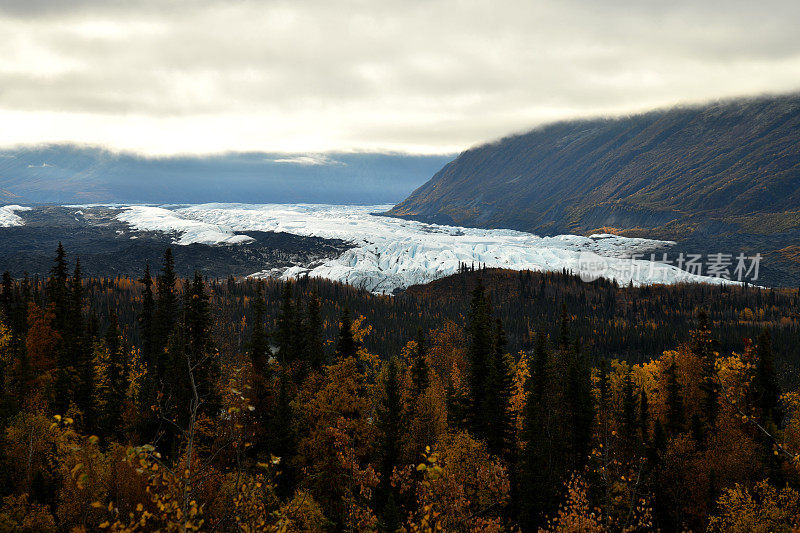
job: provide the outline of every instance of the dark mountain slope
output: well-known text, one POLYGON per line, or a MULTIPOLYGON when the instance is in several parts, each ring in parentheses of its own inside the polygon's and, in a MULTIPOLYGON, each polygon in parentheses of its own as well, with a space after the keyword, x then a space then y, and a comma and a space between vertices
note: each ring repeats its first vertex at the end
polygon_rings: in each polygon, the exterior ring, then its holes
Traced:
POLYGON ((438 172, 433 178, 390 211, 392 215, 459 225, 518 229, 542 234, 585 233, 601 228, 628 235, 675 239, 690 247, 713 240, 740 244, 741 250, 769 253, 790 272, 794 267, 778 249, 800 242, 800 95, 729 101, 706 106, 663 110, 631 117, 556 123, 468 150, 438 172))

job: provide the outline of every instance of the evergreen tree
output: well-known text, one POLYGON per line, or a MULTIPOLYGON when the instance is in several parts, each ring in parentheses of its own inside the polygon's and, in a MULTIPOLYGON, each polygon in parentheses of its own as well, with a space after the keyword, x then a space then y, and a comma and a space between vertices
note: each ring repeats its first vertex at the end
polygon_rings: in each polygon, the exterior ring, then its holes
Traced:
POLYGON ((647 443, 649 442, 650 432, 649 407, 647 393, 643 387, 640 391, 639 412, 639 425, 643 442, 647 443))
POLYGON ((51 408, 54 413, 66 413, 72 400, 72 386, 75 380, 74 374, 75 370, 70 359, 71 354, 69 348, 72 344, 73 335, 68 323, 70 307, 69 277, 65 251, 60 241, 47 284, 47 298, 54 311, 52 327, 59 335, 59 345, 57 351, 55 375, 51 408))
POLYGON ((382 518, 389 531, 393 523, 396 504, 394 498, 391 477, 394 468, 400 464, 401 456, 400 444, 404 438, 403 431, 404 424, 402 401, 399 378, 399 370, 397 360, 392 357, 386 365, 386 375, 382 383, 382 392, 376 412, 376 429, 378 433, 378 447, 377 454, 379 463, 380 483, 377 490, 376 497, 377 508, 381 510, 382 518))
POLYGON ((306 314, 307 319, 306 330, 306 348, 308 355, 308 359, 312 370, 320 370, 325 363, 325 358, 323 334, 323 326, 320 311, 320 300, 316 292, 312 292, 308 300, 306 314))
POLYGON ((562 303, 560 318, 559 335, 559 348, 565 353, 569 348, 570 341, 569 326, 569 318, 566 303, 562 303))
POLYGON ((295 450, 294 414, 292 406, 291 383, 291 377, 288 371, 282 365, 279 378, 279 389, 274 412, 271 420, 270 433, 272 437, 271 453, 277 457, 283 458, 277 480, 279 493, 283 498, 290 495, 294 480, 294 474, 290 459, 295 450))
POLYGON ((529 384, 530 382, 529 393, 532 394, 535 402, 542 402, 548 387, 549 377, 549 369, 550 363, 547 348, 547 340, 542 329, 536 334, 536 342, 530 372, 529 384))
POLYGON ((265 377, 267 373, 270 351, 267 332, 265 327, 266 311, 266 304, 263 289, 264 285, 262 280, 258 280, 256 287, 256 292, 253 301, 253 311, 254 315, 250 345, 250 357, 254 372, 258 375, 265 377))
POLYGON ((701 361, 702 369, 702 375, 700 386, 702 392, 701 407, 705 424, 711 431, 715 428, 719 409, 719 388, 716 370, 716 353, 707 315, 704 310, 699 310, 697 318, 697 327, 692 333, 692 340, 691 347, 693 355, 701 361))
POLYGON ((480 439, 486 439, 489 429, 489 422, 486 416, 487 377, 489 376, 493 347, 492 316, 482 279, 478 278, 476 285, 472 293, 472 297, 468 325, 469 343, 468 350, 469 370, 470 408, 469 419, 474 435, 480 439))
POLYGON ((514 436, 512 430, 512 423, 508 409, 513 387, 513 378, 510 361, 505 352, 507 341, 501 321, 497 318, 494 336, 493 349, 488 378, 486 409, 488 427, 487 442, 490 451, 497 456, 509 457, 514 436))
POLYGON ((70 332, 68 349, 70 353, 70 358, 76 370, 77 381, 73 386, 74 391, 73 396, 76 404, 83 414, 85 428, 93 428, 94 418, 95 371, 91 352, 87 329, 84 322, 83 307, 83 284, 79 258, 77 259, 73 275, 70 282, 70 289, 71 295, 69 317, 69 326, 70 332))
POLYGON ((685 422, 685 414, 681 386, 678 380, 677 366, 674 357, 673 357, 666 371, 667 382, 666 386, 667 396, 667 425, 666 430, 670 436, 674 436, 680 433, 684 430, 685 422))
POLYGON ((123 435, 122 420, 123 406, 125 401, 128 382, 126 358, 122 344, 121 333, 119 329, 117 316, 112 312, 109 317, 109 323, 104 340, 106 353, 105 368, 105 375, 106 386, 101 425, 104 434, 118 439, 123 435))
POLYGON ((156 304, 153 291, 154 283, 150 273, 149 263, 146 263, 145 272, 142 278, 138 280, 144 287, 142 293, 142 306, 137 318, 140 342, 139 348, 140 356, 144 366, 144 375, 142 379, 137 403, 138 411, 138 429, 139 437, 144 441, 148 442, 155 438, 158 424, 153 415, 153 408, 157 403, 157 396, 160 388, 159 367, 160 356, 156 351, 156 346, 160 344, 155 338, 156 328, 155 320, 156 304))
POLYGON ((337 357, 341 360, 350 357, 357 357, 358 344, 353 336, 352 325, 349 309, 345 306, 340 322, 340 328, 336 348, 337 357))
POLYGON ((623 380, 621 425, 626 437, 632 439, 636 432, 638 419, 637 408, 637 401, 635 393, 633 381, 630 372, 626 372, 623 380))
POLYGON ((187 355, 189 359, 189 364, 194 374, 193 379, 202 403, 199 412, 213 418, 218 417, 222 402, 218 387, 220 372, 218 357, 211 336, 211 318, 209 298, 205 291, 205 285, 200 272, 195 272, 193 280, 189 286, 187 299, 185 307, 185 327, 187 339, 187 355))
POLYGON ((778 384, 771 344, 770 332, 764 328, 759 336, 756 352, 757 358, 755 376, 753 383, 755 404, 758 410, 762 425, 771 425, 775 428, 780 428, 783 416, 780 404, 780 398, 781 392, 778 384))
POLYGON ((270 395, 269 380, 271 376, 269 364, 269 358, 271 354, 265 325, 266 313, 266 304, 263 289, 264 285, 263 280, 258 280, 253 305, 254 316, 250 344, 250 358, 253 370, 252 379, 252 404, 254 408, 253 416, 257 424, 256 435, 254 445, 250 451, 257 456, 264 456, 268 449, 267 434, 269 427, 270 410, 269 399, 270 395))
POLYGON ((526 398, 523 414, 523 425, 520 437, 522 444, 517 475, 518 496, 516 505, 518 519, 524 531, 536 531, 543 522, 544 518, 556 505, 560 490, 561 477, 564 471, 562 463, 565 447, 561 434, 568 422, 557 419, 557 411, 553 408, 559 404, 561 398, 556 398, 555 381, 549 361, 549 355, 544 334, 539 332, 531 366, 531 375, 525 384, 526 398))
POLYGON ((295 317, 295 308, 292 298, 292 285, 291 281, 286 281, 283 286, 281 305, 277 322, 277 330, 274 336, 277 347, 277 357, 282 365, 292 365, 297 355, 295 351, 296 345, 295 337, 297 336, 295 317))
POLYGON ((14 299, 13 281, 9 272, 5 271, 2 276, 2 291, 0 291, 0 309, 10 328, 11 327, 11 323, 15 314, 14 311, 14 299))
POLYGON ((142 307, 137 319, 139 330, 140 345, 139 347, 141 358, 145 367, 146 379, 151 376, 155 376, 157 363, 154 349, 156 342, 154 338, 154 315, 156 307, 153 290, 153 281, 151 276, 149 263, 145 264, 145 272, 142 278, 138 280, 144 287, 142 293, 142 307))
POLYGON ((70 298, 68 286, 69 280, 68 266, 66 260, 66 254, 61 242, 59 242, 55 260, 50 272, 50 276, 47 283, 47 296, 49 303, 53 305, 55 314, 53 324, 54 329, 62 336, 67 332, 67 319, 69 312, 69 306, 70 298))
POLYGON ((171 248, 167 248, 164 254, 161 273, 158 277, 156 283, 156 304, 154 316, 153 335, 153 352, 156 356, 159 379, 163 378, 164 366, 161 355, 179 318, 179 301, 175 289, 177 279, 174 268, 174 261, 171 248))
POLYGON ((422 328, 418 328, 416 342, 416 346, 412 356, 411 368, 412 388, 412 399, 415 400, 421 396, 427 390, 429 383, 429 376, 427 362, 427 354, 424 336, 422 328))
POLYGON ((606 414, 609 412, 611 399, 610 394, 610 386, 608 370, 608 360, 603 356, 600 360, 598 367, 599 404, 598 409, 599 413, 606 414))
POLYGON ((567 372, 566 393, 567 406, 569 411, 568 424, 570 436, 569 447, 573 469, 579 469, 586 463, 591 446, 594 417, 594 402, 592 394, 591 375, 591 370, 587 360, 581 352, 580 345, 576 342, 569 357, 567 372))

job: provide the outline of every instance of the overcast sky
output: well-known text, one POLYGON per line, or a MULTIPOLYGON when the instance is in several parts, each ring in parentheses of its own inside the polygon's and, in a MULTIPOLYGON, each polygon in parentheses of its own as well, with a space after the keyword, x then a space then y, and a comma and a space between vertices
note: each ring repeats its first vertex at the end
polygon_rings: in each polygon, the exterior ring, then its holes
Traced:
POLYGON ((431 153, 457 152, 475 144, 561 118, 627 113, 656 107, 742 95, 800 90, 800 3, 796 0, 547 1, 321 0, 264 1, 158 0, 1 0, 0 15, 0 145, 60 141, 96 144, 149 153, 210 152, 251 150, 305 152, 337 150, 389 150, 431 153))

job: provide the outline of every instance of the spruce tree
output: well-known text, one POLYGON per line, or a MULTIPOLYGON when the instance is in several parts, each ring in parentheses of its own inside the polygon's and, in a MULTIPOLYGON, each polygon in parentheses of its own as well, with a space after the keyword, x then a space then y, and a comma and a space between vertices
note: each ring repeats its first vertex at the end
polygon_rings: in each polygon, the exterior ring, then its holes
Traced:
POLYGON ((277 329, 274 336, 277 347, 277 358, 282 365, 292 365, 296 356, 295 350, 296 344, 295 337, 297 333, 295 329, 296 325, 295 320, 295 308, 292 297, 292 285, 291 281, 286 281, 283 286, 281 304, 277 321, 277 329))
POLYGON ((536 531, 543 522, 543 518, 552 511, 558 499, 563 472, 560 463, 564 452, 565 446, 561 439, 561 431, 565 429, 566 421, 556 419, 557 414, 554 408, 560 401, 554 395, 556 387, 549 359, 545 335, 540 331, 537 335, 537 341, 531 364, 531 376, 525 383, 526 401, 523 413, 523 424, 520 440, 522 444, 517 475, 518 479, 517 516, 523 531, 536 531))
POLYGON ((104 435, 120 438, 123 434, 122 421, 123 406, 125 401, 128 382, 126 358, 123 348, 121 336, 116 315, 112 312, 109 317, 109 323, 104 340, 107 358, 105 362, 106 384, 104 403, 104 410, 102 414, 102 427, 104 435))
POLYGON ((469 341, 468 352, 469 367, 468 380, 470 392, 470 410, 469 415, 470 425, 475 436, 480 439, 485 439, 489 430, 489 425, 486 415, 487 378, 490 370, 490 361, 492 357, 493 343, 492 321, 491 312, 482 279, 478 278, 476 285, 472 293, 468 326, 469 341))
POLYGON ((47 296, 49 305, 53 307, 54 315, 52 327, 59 335, 59 341, 56 354, 56 365, 51 408, 53 412, 62 414, 66 413, 72 400, 73 385, 75 380, 73 362, 70 358, 70 348, 73 336, 69 326, 70 300, 69 277, 65 251, 60 241, 47 284, 47 296))
POLYGON ((666 383, 667 398, 666 401, 667 405, 666 430, 670 436, 674 436, 680 433, 684 430, 685 422, 685 414, 681 386, 678 380, 678 375, 676 362, 674 356, 666 370, 667 385, 666 383))
POLYGON ((218 356, 211 337, 211 318, 209 298, 205 291, 205 285, 200 272, 195 272, 193 280, 187 291, 188 296, 185 307, 185 325, 187 340, 187 353, 197 391, 202 403, 200 413, 216 419, 222 406, 222 402, 218 387, 220 372, 218 356))
POLYGON ((549 379, 549 368, 550 364, 546 338, 543 329, 536 334, 536 342, 530 372, 530 376, 529 380, 530 386, 529 391, 533 396, 534 402, 542 402, 548 387, 549 379))
POLYGON ((765 327, 759 335, 756 352, 757 356, 755 375, 753 382, 755 404, 758 410, 762 425, 771 425, 775 428, 780 428, 783 416, 780 404, 780 398, 781 392, 778 384, 771 344, 771 338, 769 332, 765 327))
POLYGON ((427 353, 424 336, 422 328, 418 328, 416 342, 416 346, 412 355, 411 369, 412 387, 412 399, 415 400, 421 396, 427 390, 429 383, 429 375, 427 363, 427 353))
POLYGON ((68 266, 66 260, 66 254, 61 242, 59 242, 54 263, 50 271, 50 276, 47 283, 47 297, 48 301, 54 308, 54 319, 53 326, 56 331, 63 336, 67 329, 67 319, 69 312, 69 307, 70 298, 68 286, 69 280, 68 266))
POLYGON ((559 335, 559 347, 562 352, 568 352, 570 342, 569 325, 569 315, 568 315, 566 303, 562 303, 560 316, 559 335))
POLYGON ((598 367, 599 404, 598 409, 599 413, 607 415, 609 411, 611 398, 610 395, 610 386, 608 370, 608 360, 603 356, 600 360, 598 367))
POLYGON ((640 389, 639 414, 639 425, 643 442, 649 443, 650 433, 649 407, 647 394, 644 388, 640 389))
POLYGON ((378 433, 378 448, 377 452, 379 464, 380 482, 376 494, 377 506, 381 511, 383 522, 394 522, 393 514, 396 510, 391 508, 397 504, 389 502, 394 502, 391 478, 394 468, 400 464, 401 449, 400 445, 404 437, 403 430, 404 426, 402 397, 400 387, 398 362, 393 358, 386 364, 386 375, 382 383, 382 392, 376 412, 376 429, 378 433))
POLYGON ((697 318, 697 327, 692 333, 692 340, 691 347, 693 355, 701 361, 702 375, 700 387, 702 392, 701 407, 705 424, 711 432, 715 428, 719 410, 719 388, 716 370, 716 353, 707 315, 704 310, 699 310, 697 318))
POLYGON ((86 326, 84 322, 83 307, 83 291, 81 267, 79 259, 77 259, 73 275, 70 281, 70 289, 71 295, 69 317, 69 328, 71 333, 68 339, 71 344, 67 347, 70 353, 70 357, 76 371, 77 381, 73 386, 74 390, 73 396, 76 404, 83 414, 84 420, 84 428, 89 429, 93 428, 94 418, 95 372, 86 326))
POLYGON ((175 289, 177 279, 174 268, 174 261, 171 248, 167 248, 164 254, 161 273, 158 277, 156 283, 156 304, 154 316, 153 337, 153 352, 156 356, 158 373, 159 378, 163 378, 164 366, 161 355, 175 326, 179 319, 179 301, 175 289))
POLYGON ((271 354, 265 323, 266 317, 266 304, 263 289, 264 285, 263 280, 258 280, 253 305, 254 312, 251 339, 249 345, 250 360, 252 365, 252 394, 253 416, 257 424, 255 442, 250 452, 258 456, 263 456, 268 450, 267 434, 269 429, 270 407, 269 403, 270 393, 269 381, 271 377, 269 362, 271 354))
POLYGON ((350 357, 356 357, 358 348, 358 344, 353 336, 352 325, 349 309, 345 306, 340 322, 340 328, 336 348, 337 357, 341 360, 350 357))
POLYGON ((594 412, 594 402, 592 394, 591 375, 591 370, 587 360, 582 353, 579 343, 576 341, 569 356, 567 372, 566 394, 567 406, 569 414, 568 423, 570 436, 569 447, 574 470, 580 468, 586 463, 591 446, 591 440, 593 432, 594 412))
POLYGON ((495 455, 508 458, 514 438, 509 410, 509 405, 513 384, 513 378, 510 361, 505 352, 507 341, 500 319, 496 320, 492 355, 489 369, 486 406, 488 427, 487 442, 489 449, 495 455))
POLYGON ((638 419, 637 406, 637 401, 635 393, 633 381, 630 372, 626 372, 623 381, 622 401, 621 426, 627 439, 632 439, 636 432, 638 419))
POLYGON ((308 355, 308 359, 312 370, 320 370, 325 363, 325 358, 323 334, 323 326, 320 311, 320 301, 316 292, 312 292, 307 303, 306 315, 307 319, 306 330, 306 348, 308 355))
POLYGON ((258 280, 256 287, 256 292, 253 301, 253 313, 254 313, 250 345, 250 357, 253 367, 254 373, 262 377, 266 377, 270 352, 267 332, 265 327, 266 313, 266 305, 263 288, 263 280, 258 280))
POLYGON ((278 493, 284 498, 290 495, 294 480, 294 474, 290 460, 291 455, 295 452, 295 435, 293 423, 295 418, 292 407, 291 376, 287 369, 282 364, 279 379, 279 389, 274 412, 271 418, 270 433, 272 442, 270 448, 273 455, 282 458, 280 470, 277 477, 278 493))
POLYGON ((155 346, 161 344, 155 340, 156 327, 155 320, 156 304, 153 291, 154 283, 150 273, 149 263, 146 263, 145 272, 142 278, 138 280, 144 287, 142 293, 142 306, 137 318, 137 323, 139 330, 140 345, 139 347, 141 360, 144 367, 144 371, 137 401, 138 415, 138 432, 141 440, 148 442, 155 438, 155 434, 158 423, 155 419, 153 409, 157 402, 157 397, 159 390, 159 364, 160 358, 155 346))
POLYGON ((153 290, 153 280, 151 276, 149 263, 145 264, 145 272, 142 278, 138 280, 144 287, 142 293, 142 307, 140 312, 137 317, 137 322, 139 329, 140 347, 140 355, 145 368, 146 379, 156 375, 156 355, 154 348, 156 343, 154 337, 154 316, 156 305, 153 290))

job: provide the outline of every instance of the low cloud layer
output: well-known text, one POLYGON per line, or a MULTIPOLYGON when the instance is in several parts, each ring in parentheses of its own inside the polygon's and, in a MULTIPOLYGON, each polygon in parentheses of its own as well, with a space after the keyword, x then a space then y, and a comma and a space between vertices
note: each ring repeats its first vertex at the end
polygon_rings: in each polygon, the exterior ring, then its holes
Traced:
POLYGON ((324 1, 109 1, 5 0, 0 7, 0 145, 61 141, 98 144, 149 153, 244 151, 322 152, 332 150, 394 150, 431 153, 455 152, 477 143, 553 120, 588 115, 628 113, 661 106, 767 92, 800 90, 800 3, 790 0, 705 2, 531 1, 488 2, 403 0, 324 1))

